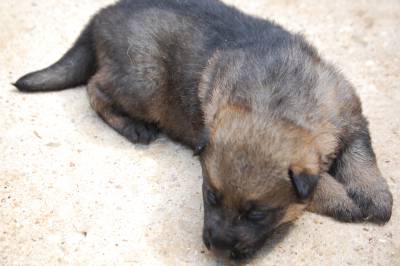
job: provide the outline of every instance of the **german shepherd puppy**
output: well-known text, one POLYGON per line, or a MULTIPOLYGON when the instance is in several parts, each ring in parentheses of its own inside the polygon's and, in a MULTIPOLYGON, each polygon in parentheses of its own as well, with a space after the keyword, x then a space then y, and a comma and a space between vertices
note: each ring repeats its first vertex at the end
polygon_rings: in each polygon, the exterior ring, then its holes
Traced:
POLYGON ((192 148, 199 155, 203 171, 204 226, 203 239, 208 249, 228 251, 233 259, 247 257, 261 247, 270 233, 281 224, 291 221, 307 209, 347 222, 368 221, 385 224, 391 217, 392 197, 387 184, 379 171, 371 144, 367 121, 362 114, 361 104, 352 86, 333 66, 321 59, 318 53, 302 36, 290 33, 272 22, 247 15, 216 0, 123 0, 102 10, 92 18, 73 46, 59 61, 47 68, 24 76, 14 84, 20 91, 31 92, 59 90, 86 84, 91 105, 106 123, 132 142, 146 144, 155 139, 159 130, 176 140, 192 148))

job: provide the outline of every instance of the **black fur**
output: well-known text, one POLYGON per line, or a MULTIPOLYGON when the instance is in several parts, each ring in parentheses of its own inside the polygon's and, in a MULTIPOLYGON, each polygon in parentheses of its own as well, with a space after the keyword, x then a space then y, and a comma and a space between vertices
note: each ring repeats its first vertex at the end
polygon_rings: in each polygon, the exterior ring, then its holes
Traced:
POLYGON ((72 48, 56 63, 46 69, 28 74, 19 79, 14 85, 21 91, 39 91, 60 90, 87 83, 92 74, 97 70, 100 63, 106 65, 114 84, 107 84, 115 89, 106 91, 109 98, 136 98, 137 102, 117 106, 126 114, 135 113, 135 117, 144 122, 157 123, 169 136, 194 148, 198 142, 204 126, 203 116, 198 97, 198 89, 202 74, 210 58, 217 51, 234 51, 238 49, 247 49, 262 56, 263 50, 271 50, 290 45, 301 40, 271 22, 249 16, 218 1, 210 0, 197 1, 193 0, 124 0, 99 12, 90 22, 72 48), (156 92, 164 99, 161 106, 155 106, 146 98, 161 87, 165 88, 156 92), (160 122, 149 117, 148 113, 154 107, 165 113, 160 122))
POLYGON ((311 175, 303 173, 297 174, 293 173, 290 169, 289 171, 289 175, 296 190, 298 196, 300 200, 304 200, 308 198, 311 195, 315 188, 319 179, 319 176, 315 175, 311 175))
POLYGON ((45 69, 28 74, 22 77, 14 84, 20 91, 33 92, 40 91, 61 90, 80 85, 86 84, 88 80, 94 73, 96 68, 95 54, 91 32, 92 28, 90 23, 82 33, 71 49, 57 62, 45 69))
POLYGON ((232 251, 231 257, 238 258, 253 254, 280 223, 290 206, 309 197, 317 185, 319 176, 292 173, 292 183, 287 178, 287 171, 293 162, 297 167, 320 167, 319 157, 327 169, 317 169, 313 172, 328 171, 333 155, 340 154, 329 172, 345 192, 339 195, 329 194, 328 184, 314 197, 320 200, 315 208, 318 212, 330 215, 340 220, 358 220, 360 216, 375 222, 386 222, 391 216, 392 199, 386 183, 380 174, 370 143, 368 130, 361 112, 361 105, 351 85, 330 65, 321 60, 315 49, 300 36, 289 32, 271 22, 247 15, 216 0, 123 0, 102 10, 92 18, 71 49, 57 62, 48 68, 23 76, 14 84, 19 90, 28 92, 60 90, 87 83, 90 104, 103 120, 125 137, 136 143, 148 143, 155 139, 159 130, 193 149, 200 157, 203 168, 212 170, 204 182, 215 182, 225 194, 225 202, 219 206, 205 205, 204 241, 206 245, 232 251), (240 207, 254 191, 261 199, 277 202, 280 212, 273 213, 262 208, 275 202, 261 202, 259 207, 267 217, 261 222, 242 219, 240 207), (344 195, 351 198, 343 204, 331 204, 333 198, 338 200, 344 195), (330 141, 342 139, 342 151, 330 145, 330 141), (317 142, 321 136, 327 137, 325 141, 317 142))

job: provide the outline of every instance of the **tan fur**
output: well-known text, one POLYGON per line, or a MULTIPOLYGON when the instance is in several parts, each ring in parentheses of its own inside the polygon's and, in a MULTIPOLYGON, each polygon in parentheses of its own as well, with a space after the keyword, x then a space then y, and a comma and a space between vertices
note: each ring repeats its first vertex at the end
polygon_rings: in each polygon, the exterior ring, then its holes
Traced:
MULTIPOLYGON (((245 202, 256 202, 261 205, 284 208, 286 212, 278 224, 282 224, 298 218, 307 207, 311 199, 299 204, 287 172, 289 168, 294 174, 315 175, 321 178, 313 197, 312 203, 308 209, 323 214, 332 216, 343 221, 359 221, 365 217, 360 208, 349 195, 350 191, 346 188, 346 184, 341 183, 328 173, 344 145, 338 140, 349 138, 353 134, 357 135, 360 130, 365 130, 359 100, 347 82, 340 80, 341 76, 333 72, 329 65, 318 61, 314 61, 319 71, 321 88, 316 95, 322 103, 314 114, 318 119, 310 119, 312 114, 290 113, 284 116, 276 115, 273 110, 267 109, 255 87, 252 93, 242 92, 238 93, 230 88, 228 79, 217 72, 212 93, 205 91, 207 80, 203 82, 199 92, 200 97, 205 103, 205 123, 210 127, 208 148, 203 156, 204 165, 208 166, 208 178, 215 188, 224 194, 224 205, 231 209, 237 209, 245 202), (338 127, 344 121, 349 121, 349 126, 338 127), (335 116, 343 121, 331 120, 335 116)), ((386 183, 382 180, 373 156, 367 148, 360 147, 359 152, 371 159, 367 166, 360 161, 355 165, 350 164, 355 159, 348 159, 349 165, 343 174, 350 178, 356 174, 360 176, 349 183, 372 189, 372 184, 379 182, 385 187, 386 183)), ((242 68, 240 59, 235 65, 229 66, 233 74, 242 68)), ((218 54, 209 61, 209 68, 211 72, 220 55, 218 54)), ((388 198, 381 200, 390 203, 390 192, 381 194, 388 198)))
POLYGON ((233 257, 242 257, 254 252, 277 226, 297 218, 305 208, 344 221, 370 221, 383 224, 390 219, 393 199, 388 187, 378 168, 372 147, 366 119, 362 114, 361 104, 351 84, 331 65, 323 60, 315 49, 300 35, 292 34, 275 24, 243 14, 217 1, 123 1, 102 10, 93 18, 72 47, 60 60, 48 68, 25 75, 14 84, 22 91, 60 90, 89 82, 88 91, 91 105, 107 124, 134 143, 147 144, 156 138, 159 129, 172 138, 194 149, 196 155, 200 155, 204 178, 203 188, 204 216, 203 240, 207 247, 231 250, 233 257))
POLYGON ((300 217, 303 213, 307 206, 304 204, 291 204, 288 208, 283 218, 279 221, 279 225, 280 225, 291 222, 295 220, 300 217))

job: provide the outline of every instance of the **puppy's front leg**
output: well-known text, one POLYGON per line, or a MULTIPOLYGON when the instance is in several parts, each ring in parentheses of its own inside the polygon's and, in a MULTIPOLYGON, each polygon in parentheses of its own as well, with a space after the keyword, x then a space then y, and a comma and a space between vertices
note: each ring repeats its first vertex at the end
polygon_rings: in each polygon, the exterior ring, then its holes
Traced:
POLYGON ((324 215, 329 216, 343 222, 354 222, 362 220, 363 216, 361 210, 358 205, 354 203, 352 199, 348 196, 347 192, 342 184, 340 183, 333 177, 327 173, 323 173, 321 176, 316 188, 311 202, 307 209, 307 210, 324 215))
POLYGON ((377 165, 375 155, 372 148, 369 133, 365 122, 362 130, 347 144, 339 155, 331 169, 330 173, 334 176, 336 180, 343 184, 346 191, 350 198, 358 205, 362 212, 364 220, 376 223, 385 223, 391 218, 392 204, 393 200, 392 195, 384 178, 383 178, 377 165))

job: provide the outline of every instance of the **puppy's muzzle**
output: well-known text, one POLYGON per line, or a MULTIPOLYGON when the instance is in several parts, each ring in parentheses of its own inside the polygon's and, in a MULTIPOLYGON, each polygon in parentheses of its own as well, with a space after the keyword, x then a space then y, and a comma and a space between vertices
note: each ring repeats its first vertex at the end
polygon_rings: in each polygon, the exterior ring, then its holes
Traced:
POLYGON ((236 254, 238 253, 236 249, 238 243, 237 239, 236 239, 228 234, 224 233, 225 232, 219 228, 211 227, 203 230, 203 241, 208 250, 211 250, 221 256, 225 257, 229 257, 233 259, 238 257, 236 254))

